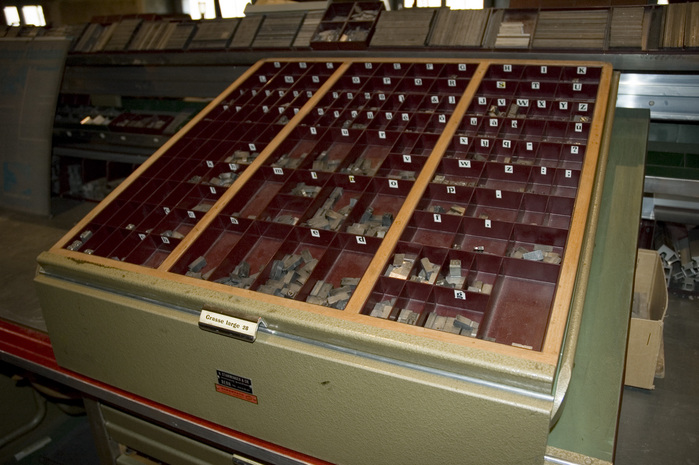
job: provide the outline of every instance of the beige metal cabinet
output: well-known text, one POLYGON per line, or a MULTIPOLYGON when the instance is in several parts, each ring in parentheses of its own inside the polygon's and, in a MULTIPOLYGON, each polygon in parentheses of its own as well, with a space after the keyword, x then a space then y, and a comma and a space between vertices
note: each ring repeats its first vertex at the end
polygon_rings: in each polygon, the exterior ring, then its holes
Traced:
POLYGON ((589 227, 592 200, 602 188, 598 168, 604 164, 615 87, 611 66, 601 63, 482 60, 298 59, 259 61, 49 251, 39 256, 38 286, 57 361, 68 368, 155 401, 313 457, 336 463, 540 463, 565 384, 558 372, 571 358, 563 349, 567 334, 578 332, 567 324, 584 290, 575 286, 588 273, 581 253, 592 244, 594 229, 589 227))

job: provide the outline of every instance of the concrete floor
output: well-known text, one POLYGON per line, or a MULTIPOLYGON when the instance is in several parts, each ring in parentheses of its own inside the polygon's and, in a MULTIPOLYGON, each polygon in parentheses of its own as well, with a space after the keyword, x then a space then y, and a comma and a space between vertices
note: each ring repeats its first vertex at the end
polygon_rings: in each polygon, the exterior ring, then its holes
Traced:
POLYGON ((663 379, 656 378, 654 391, 625 387, 622 400, 622 408, 617 439, 616 465, 649 465, 654 464, 699 465, 699 301, 671 295, 664 326, 664 344, 666 373, 663 379))
MULTIPOLYGON (((648 391, 628 387, 624 389, 615 463, 619 465, 699 465, 699 301, 672 296, 666 318, 664 335, 665 339, 666 377, 655 381, 656 390, 648 391)), ((24 325, 40 329, 45 328, 32 282, 35 270, 35 258, 41 251, 49 248, 92 208, 95 204, 66 201, 55 201, 53 218, 41 218, 0 210, 0 243, 2 247, 0 275, 3 285, 0 289, 0 318, 14 321, 24 325)), ((0 451, 0 463, 10 463, 2 460, 8 451, 0 451)))

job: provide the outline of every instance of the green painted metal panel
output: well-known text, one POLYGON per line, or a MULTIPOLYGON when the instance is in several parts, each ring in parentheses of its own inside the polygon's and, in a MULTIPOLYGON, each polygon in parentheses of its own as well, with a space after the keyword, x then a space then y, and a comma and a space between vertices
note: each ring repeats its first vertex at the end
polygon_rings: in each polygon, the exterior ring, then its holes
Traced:
POLYGON ((642 192, 649 114, 647 110, 616 109, 597 233, 579 338, 574 371, 561 416, 549 436, 549 445, 606 461, 613 461, 617 423, 623 385, 623 374, 632 296, 642 192))

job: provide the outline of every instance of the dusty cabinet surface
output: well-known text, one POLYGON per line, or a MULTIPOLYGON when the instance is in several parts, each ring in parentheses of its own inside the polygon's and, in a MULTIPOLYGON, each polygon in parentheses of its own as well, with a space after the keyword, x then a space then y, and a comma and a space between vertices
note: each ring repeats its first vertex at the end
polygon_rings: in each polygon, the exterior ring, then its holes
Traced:
MULTIPOLYGON (((310 59, 272 60, 257 62, 48 252, 40 256, 39 288, 59 363, 154 398, 161 389, 121 379, 113 371, 75 358, 70 319, 78 318, 85 333, 157 315, 174 325, 187 324, 194 337, 226 339, 234 354, 239 349, 261 364, 271 359, 253 353, 261 345, 294 365, 293 348, 281 348, 280 337, 358 357, 367 366, 353 379, 371 381, 371 363, 385 363, 397 370, 413 370, 421 388, 441 383, 422 377, 442 376, 444 402, 459 402, 448 386, 464 393, 474 404, 473 415, 498 411, 493 428, 504 434, 509 427, 501 409, 504 402, 535 417, 537 451, 544 446, 553 385, 575 283, 605 125, 612 70, 604 63, 479 60, 310 59), (257 341, 249 345, 199 331, 196 325, 202 309, 264 324, 257 341), (88 306, 108 300, 102 292, 133 301, 107 305, 116 309, 98 316, 88 306), (81 308, 55 302, 57 295, 73 295, 81 308), (490 405, 480 408, 476 398, 492 398, 490 405), (520 395, 528 400, 502 399, 520 395), (492 388, 501 394, 478 392, 492 388)), ((347 461, 345 457, 278 433, 265 439, 333 461, 347 461)), ((522 459, 513 448, 504 448, 500 464, 522 459)), ((187 410, 181 400, 165 394, 159 401, 187 410)), ((167 348, 176 343, 169 339, 149 346, 167 348)), ((112 338, 95 338, 91 343, 108 345, 112 338)), ((399 408, 401 403, 384 399, 384 405, 399 408)), ((233 421, 230 426, 246 431, 247 425, 233 421)), ((332 356, 316 354, 327 364, 332 356)))

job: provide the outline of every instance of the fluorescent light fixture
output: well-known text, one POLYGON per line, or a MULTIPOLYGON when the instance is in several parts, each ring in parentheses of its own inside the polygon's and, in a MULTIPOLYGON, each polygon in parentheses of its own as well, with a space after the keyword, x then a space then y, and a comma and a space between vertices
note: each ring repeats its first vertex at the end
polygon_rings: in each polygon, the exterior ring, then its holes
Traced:
POLYGON ((20 26, 20 19, 18 10, 16 6, 8 6, 3 8, 6 24, 10 26, 20 26))
POLYGON ((22 15, 24 20, 24 24, 28 25, 41 26, 46 26, 46 24, 42 6, 40 5, 27 5, 22 7, 22 15))
POLYGON ((223 18, 242 17, 244 16, 245 7, 250 3, 250 0, 219 0, 219 3, 221 11, 221 15, 223 18))

